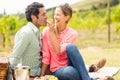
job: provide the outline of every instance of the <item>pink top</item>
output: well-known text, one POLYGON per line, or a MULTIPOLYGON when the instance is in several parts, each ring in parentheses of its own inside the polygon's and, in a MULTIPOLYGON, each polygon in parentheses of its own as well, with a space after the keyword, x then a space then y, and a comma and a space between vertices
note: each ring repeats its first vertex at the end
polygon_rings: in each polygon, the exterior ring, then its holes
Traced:
POLYGON ((42 61, 44 64, 50 64, 50 71, 54 72, 55 71, 58 69, 68 65, 68 61, 66 53, 66 45, 71 44, 69 43, 74 43, 76 39, 78 36, 77 32, 71 28, 67 28, 63 31, 61 33, 60 38, 58 38, 58 43, 59 43, 61 47, 61 51, 59 55, 56 54, 54 48, 53 50, 52 44, 50 40, 49 33, 49 28, 46 28, 43 32, 43 39, 42 37, 43 41, 42 45, 43 43, 42 47, 43 45, 42 50, 43 54, 42 61))

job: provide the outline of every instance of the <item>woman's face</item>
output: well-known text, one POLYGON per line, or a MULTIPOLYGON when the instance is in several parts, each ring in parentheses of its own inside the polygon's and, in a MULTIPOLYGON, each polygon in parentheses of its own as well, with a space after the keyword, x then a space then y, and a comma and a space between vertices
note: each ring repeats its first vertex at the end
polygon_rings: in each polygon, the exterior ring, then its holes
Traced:
POLYGON ((66 21, 67 23, 68 17, 64 15, 61 9, 62 8, 57 7, 54 14, 54 19, 57 26, 60 26, 61 24, 64 25, 62 24, 67 24, 66 21))

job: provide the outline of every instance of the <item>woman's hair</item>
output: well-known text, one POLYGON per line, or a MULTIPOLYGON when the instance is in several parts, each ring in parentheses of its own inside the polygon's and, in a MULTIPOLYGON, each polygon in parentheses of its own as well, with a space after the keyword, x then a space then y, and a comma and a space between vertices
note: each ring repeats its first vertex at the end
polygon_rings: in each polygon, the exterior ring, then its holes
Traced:
POLYGON ((42 3, 34 2, 33 3, 27 6, 25 13, 27 21, 32 22, 31 16, 34 15, 38 18, 39 10, 39 8, 43 8, 44 6, 42 3))
POLYGON ((61 8, 62 11, 65 16, 68 16, 69 15, 71 19, 72 15, 72 9, 69 5, 69 4, 66 3, 57 7, 61 8))

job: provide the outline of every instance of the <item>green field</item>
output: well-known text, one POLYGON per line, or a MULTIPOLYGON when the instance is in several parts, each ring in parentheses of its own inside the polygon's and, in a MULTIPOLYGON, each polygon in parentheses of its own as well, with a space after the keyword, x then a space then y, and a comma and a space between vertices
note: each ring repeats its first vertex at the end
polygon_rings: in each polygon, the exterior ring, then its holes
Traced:
MULTIPOLYGON (((76 43, 76 44, 78 47, 81 53, 82 54, 86 64, 90 65, 97 62, 98 60, 102 58, 106 58, 107 60, 107 62, 105 66, 114 67, 119 67, 120 69, 120 58, 119 60, 120 54, 120 35, 117 35, 117 34, 113 32, 112 34, 111 32, 111 41, 112 42, 108 43, 107 35, 108 37, 107 32, 108 31, 100 31, 99 33, 99 31, 92 33, 94 32, 84 31, 79 31, 79 37, 76 43)), ((115 75, 113 76, 115 80, 119 80, 120 78, 120 71, 115 75)))
MULTIPOLYGON (((120 34, 120 33, 116 34, 117 33, 112 32, 111 35, 111 41, 112 42, 108 43, 107 34, 107 30, 105 31, 99 31, 93 32, 86 30, 80 30, 82 31, 78 31, 79 35, 78 39, 75 44, 76 44, 80 51, 84 59, 86 64, 91 65, 89 64, 95 63, 100 59, 104 57, 105 58, 107 59, 107 62, 105 66, 115 67, 119 67, 120 69, 120 58, 119 60, 120 54, 120 36, 118 34, 120 34)), ((0 56, 9 56, 11 52, 11 50, 7 52, 0 52, 0 56)), ((115 75, 114 76, 115 80, 119 80, 120 78, 120 71, 115 75)))
MULTIPOLYGON (((96 63, 100 58, 104 58, 103 57, 107 59, 107 62, 105 66, 118 67, 120 68, 120 58, 119 60, 120 54, 120 4, 117 5, 112 7, 111 8, 111 19, 110 17, 111 23, 111 39, 109 44, 108 39, 108 18, 108 12, 107 7, 103 9, 94 10, 78 11, 74 11, 72 18, 69 23, 68 25, 73 28, 77 30, 79 34, 78 38, 75 44, 79 49, 84 59, 86 64, 91 65, 89 64, 96 63)), ((14 15, 10 16, 4 15, 4 16, 0 18, 0 56, 7 56, 9 57, 12 51, 14 43, 14 38, 15 34, 21 27, 27 23, 26 19, 24 18, 21 19, 20 15, 14 15), (4 43, 5 44, 5 48, 3 48, 3 40, 4 40, 2 36, 3 35, 3 33, 6 40, 4 43)), ((92 2, 91 4, 91 0, 87 0, 86 1, 86 3, 84 4, 79 5, 79 3, 71 6, 75 9, 78 8, 82 8, 87 5, 89 8, 90 6, 88 6, 93 4, 92 2), (87 3, 90 2, 89 4, 87 3)), ((115 75, 113 76, 115 79, 116 80, 120 80, 120 71, 115 75)), ((51 19, 53 15, 53 11, 51 10, 47 12, 47 13, 50 19, 51 19)), ((44 28, 41 28, 41 32, 42 30, 44 28)), ((101 1, 105 1, 103 0, 98 0, 101 1)), ((93 1, 97 1, 96 0, 92 0, 93 1)))

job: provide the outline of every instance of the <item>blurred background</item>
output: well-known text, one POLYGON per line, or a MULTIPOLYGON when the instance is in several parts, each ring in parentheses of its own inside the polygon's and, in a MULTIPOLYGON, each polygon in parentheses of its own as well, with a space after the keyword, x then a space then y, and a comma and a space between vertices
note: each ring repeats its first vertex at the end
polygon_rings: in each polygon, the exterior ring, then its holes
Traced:
MULTIPOLYGON (((41 0, 37 0, 35 1, 41 2, 46 6, 47 14, 50 20, 52 18, 54 10, 56 6, 62 3, 69 3, 70 5, 73 9, 73 16, 68 25, 73 28, 79 33, 79 37, 75 44, 76 44, 79 49, 80 49, 81 53, 83 56, 86 63, 86 64, 90 64, 95 62, 96 61, 100 58, 103 57, 107 58, 107 62, 106 66, 111 66, 120 67, 120 58, 119 60, 120 52, 120 0, 67 0, 63 2, 62 0, 50 0, 52 1, 46 0, 42 0, 45 2, 39 1, 41 0)), ((24 12, 26 6, 36 0, 23 0, 27 2, 24 2, 15 0, 10 0, 13 1, 11 5, 7 0, 6 0, 7 2, 4 1, 4 3, 0 2, 1 6, 0 11, 0 56, 9 56, 11 53, 13 48, 14 42, 15 33, 27 23, 24 12), (15 4, 17 3, 18 5, 15 4)), ((115 80, 119 80, 120 78, 120 70, 117 75, 114 76, 115 80)), ((42 31, 45 28, 43 27, 39 29, 42 31)))

